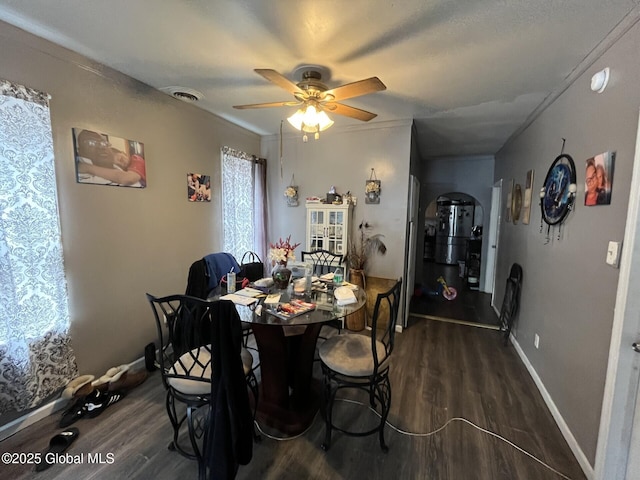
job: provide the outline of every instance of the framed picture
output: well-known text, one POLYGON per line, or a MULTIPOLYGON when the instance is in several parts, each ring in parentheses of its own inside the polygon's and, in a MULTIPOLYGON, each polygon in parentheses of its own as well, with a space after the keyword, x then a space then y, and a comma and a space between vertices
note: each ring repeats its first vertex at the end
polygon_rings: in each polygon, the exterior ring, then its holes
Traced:
POLYGON ((370 204, 379 204, 380 202, 381 183, 380 180, 370 180, 372 179, 366 181, 365 188, 365 203, 370 204))
POLYGON ((608 205, 611 203, 611 199, 613 180, 615 152, 604 152, 586 160, 585 165, 585 206, 608 205))
POLYGON ((291 207, 295 207, 299 205, 298 194, 299 189, 297 185, 290 185, 285 188, 284 194, 287 204, 287 206, 291 207))
POLYGON ((512 178, 507 196, 506 206, 505 219, 506 223, 511 223, 512 220, 511 215, 511 211, 512 201, 515 184, 514 178, 513 180, 512 178))
POLYGON ((72 128, 76 171, 76 181, 80 183, 121 186, 140 188, 146 188, 146 165, 143 143, 136 141, 113 136, 108 134, 85 129, 72 128))
POLYGON ((531 205, 533 189, 534 175, 534 170, 529 170, 527 173, 525 187, 523 203, 522 222, 524 224, 529 224, 530 222, 531 205))
POLYGON ((187 173, 187 199, 191 202, 211 202, 211 189, 210 176, 206 175, 191 173, 187 173))

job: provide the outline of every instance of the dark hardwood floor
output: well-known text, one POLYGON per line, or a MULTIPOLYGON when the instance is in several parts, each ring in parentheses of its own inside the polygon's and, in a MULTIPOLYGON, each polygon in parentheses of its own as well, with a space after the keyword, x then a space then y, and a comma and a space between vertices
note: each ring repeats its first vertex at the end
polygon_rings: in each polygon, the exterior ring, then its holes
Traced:
POLYGON ((410 323, 420 318, 436 319, 453 321, 498 328, 498 318, 494 310, 491 306, 491 295, 477 290, 471 290, 468 286, 465 278, 460 277, 458 266, 448 265, 424 261, 422 277, 416 280, 416 286, 410 307, 410 311, 414 317, 409 319, 410 323), (448 286, 454 287, 458 293, 454 300, 446 300, 439 292, 439 284, 436 279, 442 275, 448 286))
MULTIPOLYGON (((585 478, 534 384, 512 346, 502 346, 500 333, 492 330, 429 320, 417 320, 397 338, 392 367, 393 399, 389 422, 401 430, 418 433, 433 432, 453 417, 463 417, 510 440, 573 480, 585 478)), ((455 421, 439 432, 427 437, 407 436, 387 427, 386 437, 390 452, 382 454, 376 436, 356 438, 334 433, 332 448, 327 453, 320 449, 324 434, 324 425, 319 415, 309 430, 294 440, 278 441, 265 437, 255 445, 252 461, 238 471, 238 479, 445 479, 538 480, 562 478, 511 446, 460 421, 455 421)), ((74 424, 82 433, 67 452, 72 455, 86 454, 82 464, 57 465, 36 474, 30 466, 0 465, 0 478, 54 480, 117 479, 172 479, 197 478, 197 464, 166 448, 172 435, 164 404, 165 397, 159 375, 156 371, 148 380, 97 418, 80 420, 74 424), (113 455, 112 463, 88 464, 87 453, 113 455)), ((0 443, 1 452, 40 452, 46 449, 50 438, 62 430, 57 427, 59 413, 28 427, 0 443)), ((375 420, 374 414, 364 407, 341 401, 335 416, 351 423, 363 423, 375 420)))

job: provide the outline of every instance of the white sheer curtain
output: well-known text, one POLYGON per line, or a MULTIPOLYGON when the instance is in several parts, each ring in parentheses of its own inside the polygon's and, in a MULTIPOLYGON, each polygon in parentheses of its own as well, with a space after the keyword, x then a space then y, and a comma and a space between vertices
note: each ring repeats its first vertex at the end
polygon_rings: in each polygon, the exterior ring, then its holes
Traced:
POLYGON ((77 367, 69 337, 69 317, 58 211, 51 128, 47 95, 0 79, 0 205, 0 413, 24 410, 35 406, 62 387, 77 374, 77 367))
POLYGON ((223 250, 234 255, 239 263, 245 251, 253 251, 258 254, 264 263, 266 251, 266 160, 224 146, 221 153, 222 161, 222 203, 223 225, 223 250))

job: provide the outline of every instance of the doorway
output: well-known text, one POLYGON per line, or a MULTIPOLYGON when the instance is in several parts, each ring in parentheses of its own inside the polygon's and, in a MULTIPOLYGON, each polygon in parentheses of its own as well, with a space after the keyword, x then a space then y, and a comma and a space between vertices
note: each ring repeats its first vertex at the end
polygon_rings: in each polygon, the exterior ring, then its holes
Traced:
POLYGON ((638 373, 640 369, 640 348, 632 347, 633 342, 640 343, 640 300, 635 293, 640 285, 640 202, 637 193, 640 188, 640 119, 639 119, 626 225, 623 243, 629 254, 621 256, 620 271, 608 366, 595 462, 595 478, 599 480, 612 479, 630 479, 637 478, 637 472, 640 467, 640 378, 638 373))
POLYGON ((451 192, 439 196, 431 201, 425 210, 424 218, 425 236, 422 257, 422 268, 417 270, 423 272, 416 279, 416 286, 410 306, 410 320, 428 319, 480 326, 493 329, 499 329, 497 315, 491 304, 491 294, 486 292, 486 285, 493 284, 493 279, 489 280, 483 277, 486 271, 482 260, 483 240, 484 207, 472 196, 461 192, 451 192), (455 292, 455 298, 450 295, 451 291, 455 292))

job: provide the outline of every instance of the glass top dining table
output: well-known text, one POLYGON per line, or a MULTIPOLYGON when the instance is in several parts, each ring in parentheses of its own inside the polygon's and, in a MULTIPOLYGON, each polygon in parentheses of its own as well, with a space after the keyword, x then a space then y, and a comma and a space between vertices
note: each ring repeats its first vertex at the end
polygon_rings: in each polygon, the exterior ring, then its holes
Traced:
POLYGON ((237 304, 236 306, 242 321, 257 324, 289 326, 300 325, 321 324, 342 318, 361 309, 366 303, 366 296, 363 289, 357 288, 354 292, 357 302, 347 305, 338 305, 331 287, 326 291, 313 290, 309 293, 293 293, 290 288, 286 290, 278 290, 273 293, 281 294, 278 303, 287 303, 294 299, 315 304, 315 309, 294 317, 283 319, 271 313, 270 305, 264 303, 265 297, 259 298, 257 303, 247 306, 237 304))
POLYGON ((285 436, 295 436, 305 431, 312 423, 320 407, 322 387, 321 380, 313 377, 313 367, 317 341, 322 326, 329 322, 340 319, 363 308, 366 303, 366 296, 363 288, 357 288, 354 292, 357 302, 342 306, 338 305, 331 287, 326 291, 313 290, 309 293, 301 295, 293 293, 290 286, 288 290, 281 290, 279 302, 284 303, 297 299, 314 303, 316 309, 291 318, 284 319, 269 313, 269 306, 264 305, 264 297, 258 303, 250 306, 236 305, 238 313, 243 321, 250 323, 256 342, 260 363, 260 394, 257 406, 257 419, 261 426, 269 426, 285 436))

